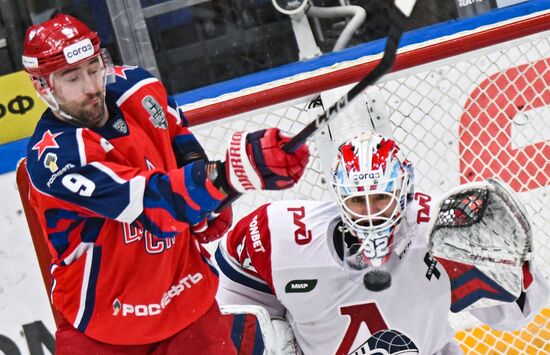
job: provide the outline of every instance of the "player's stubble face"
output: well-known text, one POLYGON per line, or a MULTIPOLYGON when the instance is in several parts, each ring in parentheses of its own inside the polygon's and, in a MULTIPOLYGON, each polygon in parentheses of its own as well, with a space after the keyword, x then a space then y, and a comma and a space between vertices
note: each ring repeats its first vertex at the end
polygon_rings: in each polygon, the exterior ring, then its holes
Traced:
POLYGON ((55 96, 59 104, 60 110, 71 116, 83 126, 88 127, 100 127, 104 125, 108 118, 108 112, 105 99, 104 72, 102 62, 96 57, 75 67, 55 73, 52 79, 55 96))

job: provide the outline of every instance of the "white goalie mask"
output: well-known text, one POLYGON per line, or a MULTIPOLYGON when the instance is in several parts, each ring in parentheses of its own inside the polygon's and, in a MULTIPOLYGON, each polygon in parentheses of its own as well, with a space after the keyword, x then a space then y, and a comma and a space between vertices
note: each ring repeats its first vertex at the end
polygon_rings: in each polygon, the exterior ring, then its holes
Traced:
POLYGON ((347 266, 360 270, 381 267, 387 263, 394 250, 395 238, 408 201, 412 198, 413 188, 413 171, 411 163, 405 159, 394 141, 374 133, 361 134, 345 141, 338 149, 337 157, 331 170, 332 184, 340 210, 345 230, 350 235, 344 243, 344 260, 347 266))

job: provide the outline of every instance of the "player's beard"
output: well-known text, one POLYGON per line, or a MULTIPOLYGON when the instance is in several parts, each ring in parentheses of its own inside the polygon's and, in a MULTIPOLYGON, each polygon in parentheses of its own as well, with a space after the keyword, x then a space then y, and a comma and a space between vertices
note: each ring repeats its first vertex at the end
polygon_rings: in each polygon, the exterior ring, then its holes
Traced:
POLYGON ((104 125, 108 116, 104 93, 99 92, 97 93, 86 97, 86 99, 79 103, 75 103, 68 105, 60 105, 60 110, 71 116, 73 121, 85 127, 100 127, 104 125))

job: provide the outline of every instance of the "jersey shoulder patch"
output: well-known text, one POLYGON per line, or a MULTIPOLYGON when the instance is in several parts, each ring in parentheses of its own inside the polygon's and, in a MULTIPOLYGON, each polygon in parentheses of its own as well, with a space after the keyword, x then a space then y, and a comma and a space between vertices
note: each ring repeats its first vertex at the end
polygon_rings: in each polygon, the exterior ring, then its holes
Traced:
POLYGON ((34 133, 30 139, 27 148, 27 168, 32 182, 35 187, 44 192, 51 190, 55 185, 59 184, 60 178, 83 165, 82 159, 85 159, 85 154, 82 150, 82 144, 78 142, 82 139, 82 134, 84 129, 73 126, 54 118, 43 116, 36 128, 34 133))

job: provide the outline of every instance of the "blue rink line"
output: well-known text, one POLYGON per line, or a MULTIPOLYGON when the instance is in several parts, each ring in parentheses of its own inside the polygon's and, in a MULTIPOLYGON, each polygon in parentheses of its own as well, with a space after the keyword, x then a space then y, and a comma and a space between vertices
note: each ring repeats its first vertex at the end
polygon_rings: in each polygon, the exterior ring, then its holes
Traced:
POLYGON ((25 138, 23 139, 1 145, 0 146, 0 175, 8 172, 14 171, 16 167, 18 161, 26 155, 26 149, 29 138, 25 138))
MULTIPOLYGON (((302 73, 312 71, 341 62, 353 60, 369 55, 377 54, 383 51, 386 39, 382 39, 363 44, 334 53, 328 53, 313 59, 289 64, 218 83, 172 96, 180 106, 186 104, 206 99, 218 97, 224 94, 267 83, 302 73)), ((408 32, 403 35, 400 46, 405 46, 426 41, 437 38, 511 19, 550 9, 550 0, 531 0, 526 2, 496 10, 467 19, 453 20, 408 32)), ((0 174, 15 170, 18 160, 24 156, 28 139, 23 139, 18 141, 0 145, 0 174)))

